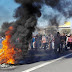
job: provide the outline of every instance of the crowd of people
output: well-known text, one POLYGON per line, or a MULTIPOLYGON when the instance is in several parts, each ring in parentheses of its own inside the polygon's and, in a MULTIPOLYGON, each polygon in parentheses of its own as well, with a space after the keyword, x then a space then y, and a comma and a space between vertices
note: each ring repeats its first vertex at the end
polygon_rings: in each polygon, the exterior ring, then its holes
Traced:
POLYGON ((72 50, 72 34, 69 34, 67 35, 64 33, 61 35, 58 31, 56 35, 54 38, 54 50, 56 53, 58 49, 58 52, 63 52, 64 50, 68 50, 68 49, 72 50))
POLYGON ((30 49, 40 49, 49 50, 54 49, 55 52, 62 52, 66 50, 68 50, 68 48, 72 49, 72 34, 67 35, 64 33, 60 34, 58 31, 55 36, 51 34, 47 35, 43 35, 39 34, 35 36, 33 36, 31 43, 29 45, 30 49))
MULTIPOLYGON (((44 35, 38 34, 35 36, 33 36, 31 42, 29 44, 29 49, 33 49, 38 50, 38 49, 51 50, 53 49, 55 52, 55 53, 58 52, 63 52, 64 50, 68 50, 68 49, 72 50, 72 34, 65 35, 67 34, 63 33, 61 35, 58 31, 55 35, 55 36, 51 34, 47 35, 44 35)), ((0 36, 0 45, 2 45, 2 41, 5 40, 3 39, 5 38, 0 36)), ((18 39, 15 41, 19 41, 19 37, 18 39)))
POLYGON ((52 34, 48 35, 44 35, 38 34, 35 36, 33 36, 31 43, 29 45, 30 48, 33 49, 44 49, 45 50, 54 48, 54 36, 52 34), (52 45, 51 46, 51 44, 52 44, 52 45))

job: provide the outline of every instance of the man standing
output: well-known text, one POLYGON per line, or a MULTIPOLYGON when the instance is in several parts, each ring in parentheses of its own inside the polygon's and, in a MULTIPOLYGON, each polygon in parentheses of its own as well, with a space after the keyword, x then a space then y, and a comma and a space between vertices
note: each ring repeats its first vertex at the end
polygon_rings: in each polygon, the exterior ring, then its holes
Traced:
POLYGON ((63 35, 61 37, 61 48, 62 52, 64 47, 65 49, 66 44, 65 46, 66 42, 66 37, 64 32, 63 35))
POLYGON ((56 36, 54 38, 54 50, 56 54, 58 50, 59 53, 60 51, 60 47, 61 41, 61 37, 59 32, 57 32, 56 36))

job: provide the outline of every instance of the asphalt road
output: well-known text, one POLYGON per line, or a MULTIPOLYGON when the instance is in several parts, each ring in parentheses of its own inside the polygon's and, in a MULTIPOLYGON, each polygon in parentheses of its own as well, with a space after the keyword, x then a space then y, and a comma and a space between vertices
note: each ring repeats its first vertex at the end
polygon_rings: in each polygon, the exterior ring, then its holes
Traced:
MULTIPOLYGON (((63 58, 65 59, 62 59, 52 63, 40 68, 33 71, 30 72, 72 72, 72 58, 67 58, 69 59, 63 58)), ((71 55, 71 57, 72 57, 72 56, 71 55)))
MULTIPOLYGON (((52 59, 53 60, 39 61, 39 62, 31 63, 31 64, 17 65, 17 66, 13 66, 11 68, 5 69, 5 68, 4 69, 0 69, 0 72, 71 72, 72 71, 72 54, 66 57, 62 57, 63 55, 59 56, 63 58, 60 58, 59 57, 55 59, 52 59), (58 59, 59 58, 59 59, 58 59)), ((69 53, 65 53, 64 55, 68 55, 69 53)))

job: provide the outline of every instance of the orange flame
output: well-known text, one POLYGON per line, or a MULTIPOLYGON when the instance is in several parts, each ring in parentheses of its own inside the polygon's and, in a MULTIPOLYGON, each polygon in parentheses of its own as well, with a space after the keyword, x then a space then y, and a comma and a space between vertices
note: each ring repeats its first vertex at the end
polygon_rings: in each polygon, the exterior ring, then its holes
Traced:
MULTIPOLYGON (((8 28, 10 29, 5 33, 6 35, 6 39, 2 41, 4 42, 2 42, 3 46, 1 50, 0 48, 0 64, 4 63, 9 64, 14 64, 15 63, 15 59, 14 59, 16 52, 14 49, 14 48, 11 44, 10 42, 11 36, 9 33, 13 30, 13 27, 12 26, 8 28)), ((21 52, 21 50, 17 51, 20 52, 21 52)))

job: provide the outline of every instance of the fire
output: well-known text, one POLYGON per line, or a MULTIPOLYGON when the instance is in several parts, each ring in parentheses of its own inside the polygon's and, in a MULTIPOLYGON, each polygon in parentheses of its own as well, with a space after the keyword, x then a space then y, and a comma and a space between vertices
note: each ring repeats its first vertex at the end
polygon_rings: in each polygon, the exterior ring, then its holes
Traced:
POLYGON ((7 39, 3 40, 2 45, 3 43, 2 49, 0 49, 0 64, 4 63, 9 64, 14 64, 15 62, 15 55, 17 52, 21 52, 21 50, 18 50, 16 53, 15 48, 13 44, 12 46, 10 42, 11 36, 10 34, 13 29, 12 25, 11 28, 10 26, 8 31, 6 31, 5 35, 6 33, 6 38, 7 39))

